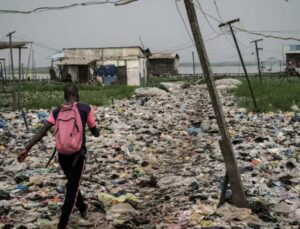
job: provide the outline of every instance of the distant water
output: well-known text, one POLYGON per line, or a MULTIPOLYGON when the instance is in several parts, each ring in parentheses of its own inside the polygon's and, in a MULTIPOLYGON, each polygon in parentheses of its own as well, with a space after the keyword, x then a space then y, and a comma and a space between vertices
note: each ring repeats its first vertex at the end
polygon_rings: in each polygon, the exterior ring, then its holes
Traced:
MULTIPOLYGON (((212 66, 212 72, 215 73, 243 73, 243 69, 242 66, 212 66)), ((184 65, 181 65, 179 69, 179 73, 182 74, 192 74, 193 72, 193 67, 189 65, 188 66, 184 65)), ((266 68, 264 71, 265 72, 278 72, 281 70, 279 65, 273 65, 272 67, 268 66, 266 68)), ((258 70, 257 66, 254 66, 250 65, 252 66, 246 66, 247 72, 250 73, 257 73, 258 71, 258 70)), ((202 73, 202 70, 200 66, 196 66, 196 70, 195 68, 196 73, 202 73)))

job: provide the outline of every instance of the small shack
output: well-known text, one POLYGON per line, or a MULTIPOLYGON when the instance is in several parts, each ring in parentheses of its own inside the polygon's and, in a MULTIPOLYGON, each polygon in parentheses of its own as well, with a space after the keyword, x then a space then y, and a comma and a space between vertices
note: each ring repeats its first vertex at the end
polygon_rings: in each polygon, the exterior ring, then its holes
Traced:
POLYGON ((64 53, 63 58, 56 64, 60 67, 61 79, 66 79, 70 78, 75 82, 84 83, 93 78, 99 78, 103 85, 118 84, 123 84, 135 86, 139 86, 145 84, 147 81, 147 52, 138 46, 131 46, 129 47, 118 47, 96 48, 67 48, 63 49, 64 53))
POLYGON ((150 75, 176 75, 178 74, 179 64, 179 55, 177 54, 163 53, 153 53, 149 58, 149 65, 148 70, 150 75))
POLYGON ((300 45, 286 45, 285 47, 284 45, 284 50, 286 61, 286 69, 290 76, 291 75, 300 75, 300 45))
MULTIPOLYGON (((15 78, 17 78, 21 79, 22 75, 21 76, 22 70, 21 72, 22 65, 21 67, 22 57, 22 51, 23 49, 27 49, 27 45, 31 43, 32 42, 18 41, 12 42, 12 43, 4 41, 5 42, 0 42, 0 50, 9 50, 10 48, 14 49, 18 49, 18 77, 15 76, 15 78)), ((0 68, 2 69, 1 72, 2 79, 4 79, 4 75, 6 79, 13 79, 12 75, 10 74, 8 75, 6 71, 6 62, 5 64, 6 59, 4 58, 0 58, 0 68)))

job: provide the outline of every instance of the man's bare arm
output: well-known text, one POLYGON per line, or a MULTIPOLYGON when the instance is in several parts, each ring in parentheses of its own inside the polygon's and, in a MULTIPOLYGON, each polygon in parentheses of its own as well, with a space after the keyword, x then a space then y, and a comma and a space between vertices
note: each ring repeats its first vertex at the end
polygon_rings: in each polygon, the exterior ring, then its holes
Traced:
POLYGON ((25 148, 28 151, 38 142, 45 136, 47 132, 47 131, 54 125, 48 122, 46 122, 43 127, 41 127, 37 134, 32 138, 25 148))
POLYGON ((38 132, 30 141, 25 148, 25 149, 20 152, 18 156, 18 160, 19 162, 23 162, 26 158, 28 155, 29 150, 39 141, 44 137, 49 129, 53 126, 50 122, 46 122, 44 125, 38 132))

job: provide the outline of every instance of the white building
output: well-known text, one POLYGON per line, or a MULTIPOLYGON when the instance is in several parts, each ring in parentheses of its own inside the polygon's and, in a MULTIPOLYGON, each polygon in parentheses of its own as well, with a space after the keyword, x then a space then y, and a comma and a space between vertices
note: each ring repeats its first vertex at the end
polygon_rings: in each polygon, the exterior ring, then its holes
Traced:
POLYGON ((147 57, 148 51, 143 50, 140 46, 133 46, 131 47, 118 47, 96 48, 65 48, 63 58, 57 63, 61 68, 61 78, 64 79, 68 76, 71 77, 73 82, 81 82, 79 83, 87 82, 92 77, 96 75, 101 76, 104 84, 109 84, 113 83, 124 84, 135 86, 140 86, 147 82, 147 57))

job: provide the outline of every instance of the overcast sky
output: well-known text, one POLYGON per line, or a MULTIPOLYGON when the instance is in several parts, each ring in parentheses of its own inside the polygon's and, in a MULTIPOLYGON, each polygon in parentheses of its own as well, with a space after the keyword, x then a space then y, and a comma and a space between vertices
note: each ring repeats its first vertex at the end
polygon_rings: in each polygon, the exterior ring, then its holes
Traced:
MULTIPOLYGON (((49 57, 58 50, 69 47, 92 47, 133 46, 140 45, 141 36, 144 46, 150 48, 151 52, 168 51, 177 52, 181 58, 181 62, 191 62, 193 48, 185 48, 192 44, 177 10, 175 0, 140 0, 130 4, 117 7, 111 4, 88 6, 84 7, 80 6, 75 8, 27 14, 0 14, 1 29, 0 36, 1 41, 7 40, 6 34, 11 31, 16 30, 13 40, 34 40, 34 47, 37 66, 49 66, 50 62, 49 57)), ((300 38, 300 16, 299 12, 300 6, 300 0, 216 0, 223 21, 240 18, 242 22, 235 25, 256 31, 274 30, 283 32, 274 34, 279 36, 300 38)), ((237 61, 238 57, 233 45, 232 37, 228 35, 206 42, 206 44, 211 62, 228 61, 237 61)), ((73 3, 88 2, 85 0, 1 0, 0 9, 23 10, 29 10, 44 6, 59 6, 73 3)), ((267 59, 271 56, 282 60, 282 45, 300 43, 296 41, 284 41, 265 38, 259 45, 264 48, 261 59, 267 59)), ((250 43, 251 39, 261 38, 259 37, 238 32, 237 36, 241 43, 242 51, 247 61, 255 61, 254 49, 254 45, 250 43)), ((204 38, 208 39, 217 36, 208 25, 199 9, 197 9, 199 21, 204 38)), ((204 10, 218 19, 216 8, 213 0, 199 0, 204 10)), ((187 24, 188 23, 183 0, 177 2, 187 24)), ((217 32, 221 32, 216 21, 210 20, 211 24, 217 32)), ((8 51, 1 51, 0 56, 8 58, 8 51)), ((28 53, 24 52, 23 62, 27 63, 28 53)))

